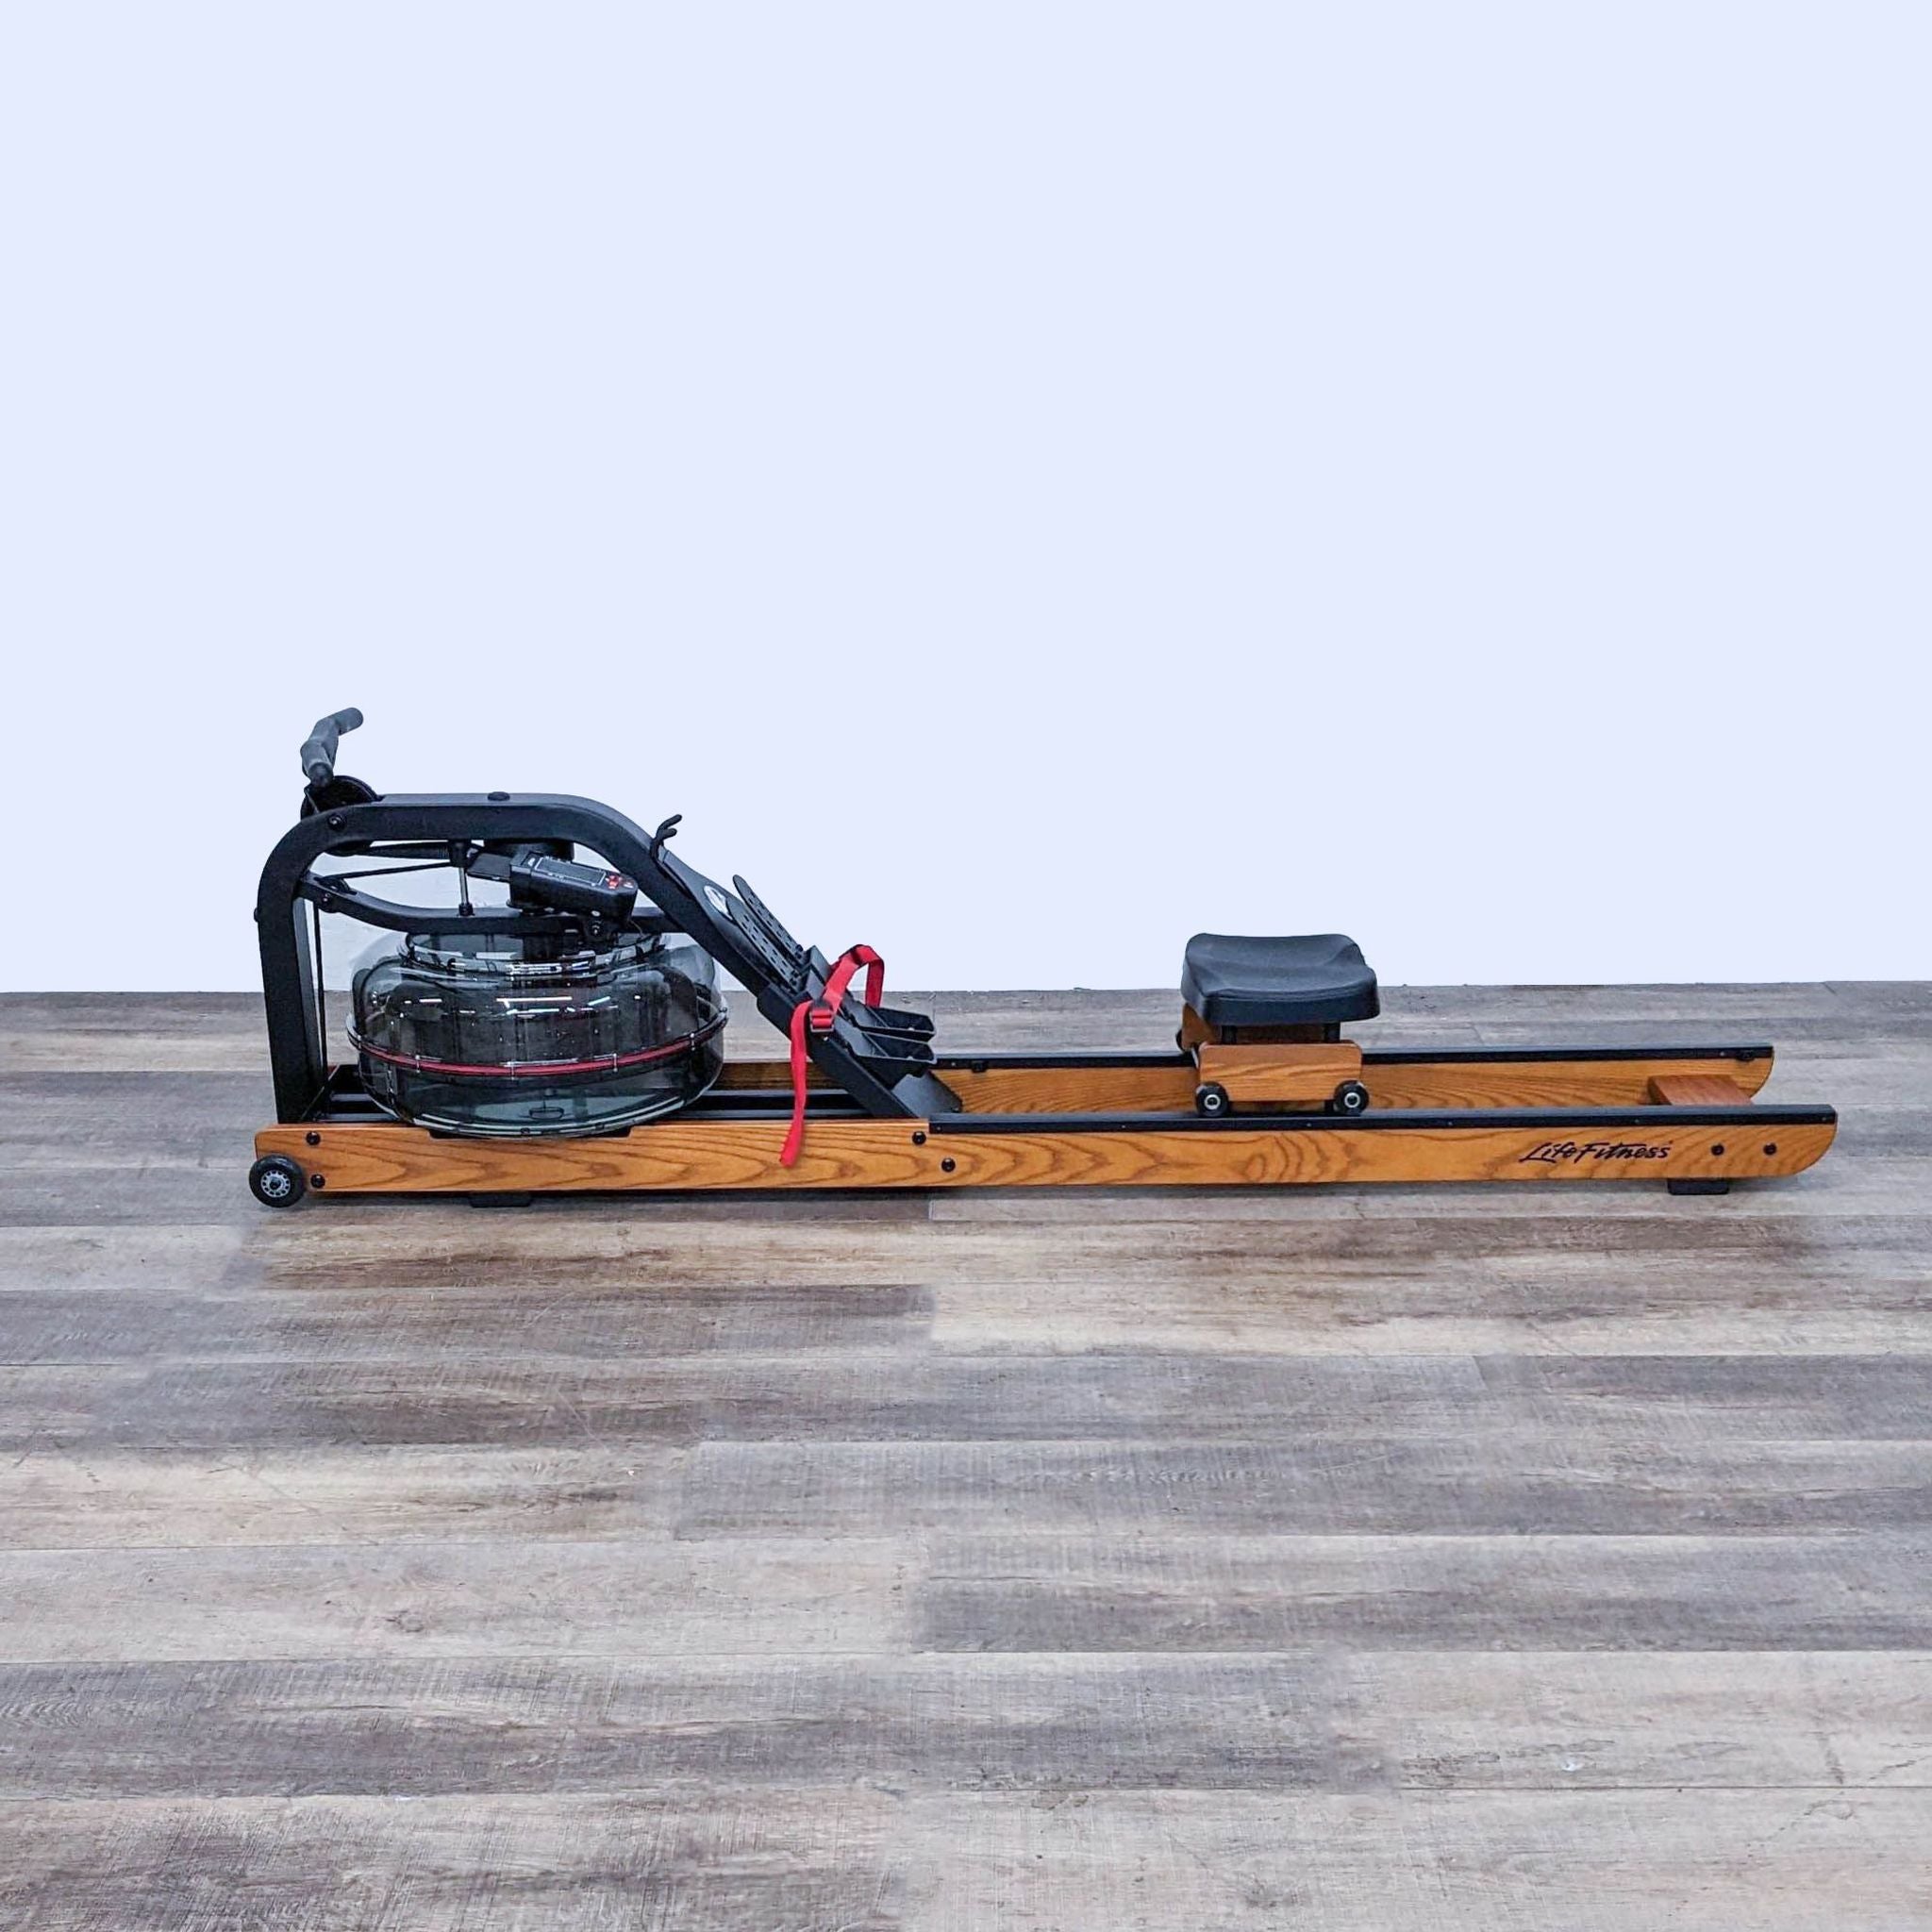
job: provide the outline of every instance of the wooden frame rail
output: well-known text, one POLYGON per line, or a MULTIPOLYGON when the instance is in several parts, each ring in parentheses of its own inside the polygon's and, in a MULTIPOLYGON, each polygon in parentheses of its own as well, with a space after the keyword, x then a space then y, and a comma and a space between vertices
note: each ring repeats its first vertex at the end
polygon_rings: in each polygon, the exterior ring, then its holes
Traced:
POLYGON ((963 1110, 921 1121, 858 1115, 837 1091, 819 1088, 796 1166, 780 1164, 788 1093, 781 1062, 737 1062, 698 1108, 623 1133, 577 1140, 443 1136, 341 1105, 257 1135, 258 1155, 282 1154, 302 1164, 309 1189, 333 1194, 400 1192, 511 1194, 539 1191, 881 1189, 1082 1185, 1112 1187, 1652 1179, 1694 1191, 1802 1172, 1823 1157, 1837 1130, 1830 1108, 1757 1107, 1753 1098, 1772 1068, 1770 1048, 1578 1049, 1362 1053, 1357 1064, 1375 1101, 1370 1113, 1345 1118, 1286 1110, 1205 1121, 1191 1111, 1196 1067, 1189 1055, 960 1057, 940 1064, 963 1110))

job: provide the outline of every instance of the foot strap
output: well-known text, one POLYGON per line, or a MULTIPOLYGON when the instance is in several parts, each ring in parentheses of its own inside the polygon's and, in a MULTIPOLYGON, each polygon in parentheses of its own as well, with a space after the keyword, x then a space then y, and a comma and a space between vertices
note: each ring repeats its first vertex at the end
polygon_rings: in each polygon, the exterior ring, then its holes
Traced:
POLYGON ((789 1130, 781 1153, 781 1165, 789 1169, 795 1164, 801 1148, 806 1115, 809 1059, 808 1044, 808 1032, 826 1033, 832 1030, 851 982, 861 966, 868 970, 863 1003, 875 1008, 882 998, 884 961, 869 945, 858 944, 848 949, 833 965, 820 998, 801 1000, 791 1013, 789 1030, 792 1105, 789 1130))

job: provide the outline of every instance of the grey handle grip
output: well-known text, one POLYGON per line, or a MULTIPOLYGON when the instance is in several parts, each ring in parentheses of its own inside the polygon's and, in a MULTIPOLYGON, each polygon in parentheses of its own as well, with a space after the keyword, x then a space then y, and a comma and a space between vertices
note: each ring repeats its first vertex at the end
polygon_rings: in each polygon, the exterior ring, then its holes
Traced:
POLYGON ((325 783, 333 776, 335 759, 341 735, 358 728, 363 722, 363 713, 350 707, 320 720, 301 747, 300 759, 305 776, 313 784, 325 783))

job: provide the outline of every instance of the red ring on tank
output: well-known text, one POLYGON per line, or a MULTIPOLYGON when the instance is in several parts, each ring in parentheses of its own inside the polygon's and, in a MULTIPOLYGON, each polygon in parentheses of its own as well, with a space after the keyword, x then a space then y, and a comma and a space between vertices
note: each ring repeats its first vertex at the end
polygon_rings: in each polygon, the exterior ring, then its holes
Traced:
POLYGON ((363 1041, 351 1027, 347 1036, 359 1054, 413 1071, 454 1076, 505 1077, 543 1077, 614 1071, 668 1059, 690 1052, 723 1029, 728 1016, 722 1011, 703 1027, 670 1043, 632 1053, 568 1061, 506 1062, 477 1065, 445 1062, 377 1048, 363 1041))

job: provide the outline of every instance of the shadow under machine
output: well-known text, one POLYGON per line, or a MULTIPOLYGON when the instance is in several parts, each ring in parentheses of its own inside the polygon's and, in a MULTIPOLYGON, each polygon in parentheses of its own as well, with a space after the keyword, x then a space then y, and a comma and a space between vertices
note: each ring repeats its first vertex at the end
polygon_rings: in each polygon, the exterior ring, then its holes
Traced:
POLYGON ((648 833, 608 806, 571 796, 511 793, 384 795, 334 768, 341 735, 362 723, 350 709, 323 720, 302 748, 303 814, 267 859, 256 906, 277 1118, 257 1135, 251 1187, 264 1205, 289 1208, 308 1194, 451 1193, 492 1201, 551 1191, 1216 1185, 1456 1181, 1665 1180, 1674 1192, 1723 1192, 1733 1181, 1795 1174, 1823 1157, 1837 1128, 1830 1107, 1756 1105, 1774 1060, 1770 1044, 1376 1050, 1341 1035, 1379 1010, 1375 974, 1346 938, 1196 936, 1185 948, 1176 1046, 1169 1052, 943 1052, 928 1016, 883 1004, 879 956, 858 945, 833 958, 795 940, 741 877, 727 890, 669 851, 675 818, 648 833), (353 977, 350 1063, 329 1063, 319 960, 321 914, 340 914, 391 936, 353 977), (726 1059, 721 969, 748 990, 790 1046, 784 1059, 726 1059), (444 872, 456 880, 456 904, 437 909, 379 897, 385 875, 444 872))

